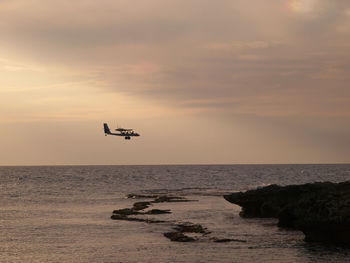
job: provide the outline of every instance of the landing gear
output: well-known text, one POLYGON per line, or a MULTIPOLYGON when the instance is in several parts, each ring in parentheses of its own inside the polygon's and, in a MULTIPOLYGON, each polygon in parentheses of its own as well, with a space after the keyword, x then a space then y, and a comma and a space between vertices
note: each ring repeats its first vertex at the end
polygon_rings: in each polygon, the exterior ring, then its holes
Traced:
POLYGON ((132 138, 130 136, 126 136, 125 139, 126 140, 130 140, 132 138))

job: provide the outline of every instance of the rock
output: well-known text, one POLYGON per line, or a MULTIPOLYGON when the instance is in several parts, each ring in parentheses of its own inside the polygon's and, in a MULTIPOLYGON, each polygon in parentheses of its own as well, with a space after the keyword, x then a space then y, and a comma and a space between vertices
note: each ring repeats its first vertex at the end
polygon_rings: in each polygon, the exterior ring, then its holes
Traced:
POLYGON ((192 200, 188 200, 182 197, 170 196, 158 196, 158 197, 154 199, 153 203, 170 202, 188 202, 192 200))
POLYGON ((133 209, 138 211, 141 210, 148 208, 151 204, 151 202, 137 202, 133 204, 133 209))
POLYGON ((126 215, 118 214, 113 214, 111 217, 111 219, 116 220, 132 221, 142 222, 146 222, 146 219, 131 217, 130 217, 126 215))
MULTIPOLYGON (((143 210, 149 207, 153 203, 161 202, 165 202, 168 200, 174 200, 181 199, 182 201, 182 198, 174 197, 160 196, 162 197, 156 196, 152 196, 156 200, 150 201, 138 202, 134 203, 132 208, 126 208, 122 209, 114 210, 111 219, 116 220, 135 221, 139 222, 154 223, 163 223, 166 221, 152 219, 133 217, 128 217, 131 215, 152 215, 169 214, 172 212, 168 209, 163 210, 159 209, 153 209, 149 211, 145 212, 140 212, 143 210), (158 198, 158 202, 154 201, 157 200, 158 198)), ((150 196, 142 196, 136 195, 130 194, 132 195, 128 195, 128 197, 133 198, 146 198, 152 197, 150 196)))
POLYGON ((306 241, 320 241, 326 243, 335 243, 350 246, 350 198, 344 199, 344 195, 332 195, 320 200, 316 199, 302 200, 294 205, 289 205, 282 209, 279 216, 279 226, 284 227, 290 227, 298 229, 304 232, 306 241))
POLYGON ((138 199, 152 199, 154 200, 150 202, 152 203, 171 202, 185 202, 198 201, 196 200, 188 200, 183 197, 172 196, 160 195, 145 195, 133 194, 129 194, 125 197, 127 198, 138 199))
POLYGON ((283 187, 275 185, 271 185, 260 189, 226 195, 224 197, 227 201, 241 206, 243 211, 239 214, 243 217, 274 217, 279 219, 278 226, 297 229, 303 231, 306 241, 317 241, 340 244, 350 246, 350 182, 336 183, 325 182, 323 183, 318 183, 299 185, 292 185, 283 187))
POLYGON ((111 219, 116 220, 127 220, 128 218, 128 216, 127 215, 119 214, 113 214, 111 217, 111 219))
POLYGON ((128 208, 123 208, 125 209, 114 210, 113 212, 114 214, 125 215, 125 216, 130 215, 136 215, 141 213, 137 211, 135 211, 135 210, 131 208, 132 209, 128 208))
MULTIPOLYGON (((196 201, 194 200, 188 200, 182 197, 170 196, 149 196, 130 194, 128 198, 150 198, 154 199, 150 201, 136 202, 133 204, 132 208, 126 208, 122 209, 114 210, 111 219, 115 220, 132 221, 136 222, 153 223, 165 223, 166 221, 145 218, 139 217, 131 217, 131 215, 151 215, 170 214, 172 210, 168 209, 152 209, 148 211, 144 212, 145 209, 152 205, 157 203, 172 202, 183 202, 196 201)), ((172 241, 179 242, 193 242, 199 239, 205 240, 209 240, 213 242, 221 243, 230 242, 246 242, 245 240, 231 239, 225 238, 221 239, 217 238, 208 238, 205 236, 211 233, 208 230, 199 224, 194 224, 190 222, 180 223, 182 224, 175 224, 171 222, 166 222, 172 224, 175 231, 169 232, 164 233, 163 235, 172 241), (193 233, 197 234, 196 237, 191 237, 184 234, 186 233, 193 233)))
POLYGON ((168 233, 164 233, 163 235, 172 241, 181 242, 192 242, 197 240, 193 238, 185 235, 181 232, 166 232, 168 233))
POLYGON ((275 185, 271 185, 266 187, 260 188, 256 190, 251 190, 244 193, 240 192, 229 195, 225 195, 224 198, 229 202, 237 204, 242 207, 242 212, 239 214, 243 217, 277 217, 282 207, 283 207, 294 200, 296 195, 297 196, 303 193, 301 190, 291 185, 288 189, 283 189, 282 187, 275 185))
POLYGON ((165 221, 149 219, 145 219, 141 218, 130 217, 126 215, 118 214, 113 214, 111 217, 111 219, 116 220, 133 221, 137 222, 154 223, 164 223, 165 221))
MULTIPOLYGON (((182 197, 170 196, 150 196, 130 194, 126 197, 131 198, 151 198, 154 200, 150 201, 138 202, 134 203, 132 208, 126 208, 122 209, 114 210, 111 219, 116 220, 132 221, 150 223, 165 223, 166 221, 135 217, 130 217, 130 215, 151 215, 170 214, 172 210, 168 209, 153 209, 145 212, 141 211, 156 203, 173 202, 186 202, 197 201, 195 200, 188 200, 182 197)), ((174 229, 177 231, 164 233, 164 236, 168 238, 172 241, 183 242, 190 242, 198 240, 192 237, 187 236, 183 233, 199 233, 203 236, 210 233, 207 229, 198 224, 184 223, 184 224, 175 225, 174 229)))
POLYGON ((128 194, 126 197, 128 198, 139 199, 153 198, 151 199, 156 198, 158 197, 155 195, 145 195, 133 194, 128 194))
POLYGON ((194 238, 186 236, 184 233, 198 233, 202 235, 200 236, 204 236, 211 233, 207 231, 207 229, 198 224, 193 224, 188 222, 188 223, 179 224, 174 227, 175 232, 170 232, 164 233, 164 236, 168 238, 172 241, 185 242, 194 241, 198 240, 194 238))
POLYGON ((234 242, 241 242, 243 243, 248 242, 246 240, 234 239, 225 238, 221 239, 216 238, 212 238, 213 241, 219 243, 234 242))
POLYGON ((171 210, 169 209, 164 210, 158 209, 153 209, 144 213, 145 214, 149 214, 153 215, 160 214, 171 214, 171 210))
POLYGON ((189 224, 180 224, 175 227, 176 230, 180 232, 195 233, 200 233, 204 234, 209 233, 205 227, 204 229, 201 225, 197 224, 187 223, 189 224))
POLYGON ((160 220, 150 219, 145 219, 144 223, 145 222, 150 224, 155 223, 167 223, 167 221, 160 220))
POLYGON ((114 209, 113 214, 124 215, 126 216, 131 215, 152 215, 167 214, 171 214, 171 210, 167 209, 163 210, 159 209, 153 209, 149 211, 145 212, 140 212, 137 210, 143 210, 141 209, 129 208, 125 208, 123 209, 115 210, 114 209))

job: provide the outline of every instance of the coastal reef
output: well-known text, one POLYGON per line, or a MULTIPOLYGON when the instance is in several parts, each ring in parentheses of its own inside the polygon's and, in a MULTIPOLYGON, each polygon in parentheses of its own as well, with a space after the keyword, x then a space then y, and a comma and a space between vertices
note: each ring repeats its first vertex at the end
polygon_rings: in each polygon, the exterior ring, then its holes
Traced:
POLYGON ((173 231, 163 233, 163 236, 167 238, 171 241, 180 242, 192 242, 200 240, 205 241, 226 243, 227 242, 246 242, 245 240, 226 238, 209 237, 210 231, 206 228, 199 224, 195 224, 191 222, 184 222, 160 220, 159 219, 149 218, 149 215, 157 215, 170 214, 172 213, 170 209, 153 209, 146 211, 149 207, 160 203, 194 202, 198 200, 189 200, 183 197, 160 195, 148 195, 128 194, 126 198, 137 199, 152 199, 148 201, 135 202, 131 208, 125 208, 114 210, 111 219, 116 220, 132 221, 137 222, 142 222, 150 224, 157 223, 162 223, 170 225, 173 231))
POLYGON ((138 202, 134 203, 132 208, 126 208, 114 210, 111 219, 116 220, 136 221, 140 222, 153 223, 162 223, 166 221, 160 220, 156 220, 147 218, 131 217, 129 215, 152 215, 169 214, 171 213, 170 209, 152 209, 145 212, 143 211, 153 204, 167 202, 190 202, 195 200, 188 200, 181 197, 172 197, 161 195, 163 196, 147 196, 130 194, 126 197, 136 199, 144 198, 152 198, 152 201, 148 201, 138 202))
POLYGON ((305 234, 305 241, 313 241, 350 246, 350 181, 339 183, 321 182, 298 185, 282 186, 272 185, 249 191, 233 193, 223 197, 228 201, 242 207, 240 214, 241 217, 271 217, 279 219, 278 226, 300 230, 305 234))

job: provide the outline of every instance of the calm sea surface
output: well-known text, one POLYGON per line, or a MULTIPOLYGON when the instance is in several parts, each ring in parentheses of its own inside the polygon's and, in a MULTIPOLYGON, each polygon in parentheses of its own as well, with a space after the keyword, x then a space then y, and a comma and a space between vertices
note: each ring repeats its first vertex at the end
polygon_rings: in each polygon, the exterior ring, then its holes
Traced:
POLYGON ((243 219, 238 216, 240 208, 224 200, 222 194, 250 189, 270 184, 286 185, 320 181, 328 181, 337 182, 350 180, 350 165, 195 165, 193 166, 54 166, 32 167, 0 167, 0 262, 292 262, 350 262, 350 249, 304 243, 302 232, 285 230, 277 228, 275 219, 243 219), (154 224, 111 220, 112 210, 131 207, 135 200, 124 198, 127 193, 150 194, 165 194, 181 196, 199 201, 184 203, 161 203, 153 208, 171 209, 172 214, 153 216, 170 223, 154 224), (199 223, 211 232, 209 236, 192 243, 182 243, 172 242, 164 237, 162 233, 171 231, 173 222, 186 222, 199 223), (240 239, 247 242, 213 243, 211 237, 240 239))

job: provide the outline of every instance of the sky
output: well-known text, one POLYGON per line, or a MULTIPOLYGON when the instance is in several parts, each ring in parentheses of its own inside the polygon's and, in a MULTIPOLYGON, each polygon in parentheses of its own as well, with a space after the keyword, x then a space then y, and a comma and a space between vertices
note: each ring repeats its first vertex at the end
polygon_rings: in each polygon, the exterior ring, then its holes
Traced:
POLYGON ((99 0, 0 0, 0 165, 149 164, 229 164, 294 163, 350 163, 350 0, 261 0, 257 1, 235 0, 99 0), (142 136, 129 140, 114 136, 104 136, 102 125, 105 121, 112 127, 134 128, 142 136))

